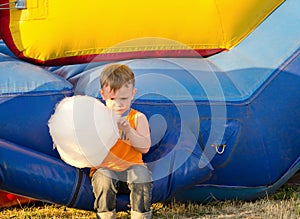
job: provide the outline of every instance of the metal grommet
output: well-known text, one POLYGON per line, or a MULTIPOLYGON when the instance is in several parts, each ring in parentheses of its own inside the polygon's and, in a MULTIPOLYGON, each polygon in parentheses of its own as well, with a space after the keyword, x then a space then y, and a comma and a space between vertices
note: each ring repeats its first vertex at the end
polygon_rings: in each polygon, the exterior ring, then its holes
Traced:
POLYGON ((224 153, 226 145, 227 144, 212 144, 211 146, 215 148, 216 152, 216 153, 220 154, 220 155, 224 153))

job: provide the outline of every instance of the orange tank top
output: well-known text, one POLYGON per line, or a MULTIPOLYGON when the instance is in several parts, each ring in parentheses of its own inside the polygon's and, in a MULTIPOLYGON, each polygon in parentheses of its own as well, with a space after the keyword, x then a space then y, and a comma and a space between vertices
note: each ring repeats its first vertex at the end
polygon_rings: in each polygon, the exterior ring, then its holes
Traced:
MULTIPOLYGON (((142 165, 144 164, 142 158, 142 153, 138 151, 132 146, 130 145, 130 141, 124 132, 120 131, 120 137, 117 142, 110 150, 110 151, 102 163, 98 168, 102 167, 103 168, 107 168, 116 171, 122 171, 130 167, 130 166, 138 164, 138 165, 142 165)), ((136 120, 137 114, 140 112, 136 111, 138 110, 130 109, 130 111, 126 117, 126 118, 129 122, 131 127, 135 129, 136 129, 136 120)), ((91 176, 96 169, 97 168, 92 168, 91 171, 91 175, 90 173, 91 176)))

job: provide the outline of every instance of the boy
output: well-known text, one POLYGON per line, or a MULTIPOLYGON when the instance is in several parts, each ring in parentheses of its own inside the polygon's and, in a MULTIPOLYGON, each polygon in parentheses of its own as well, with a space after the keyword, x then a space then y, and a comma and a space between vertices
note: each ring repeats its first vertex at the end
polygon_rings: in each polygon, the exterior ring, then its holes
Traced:
POLYGON ((97 218, 116 218, 116 195, 118 191, 123 192, 129 189, 130 193, 131 218, 151 218, 151 210, 150 210, 152 194, 152 180, 151 173, 147 168, 142 159, 142 154, 147 153, 151 145, 149 126, 148 121, 145 115, 131 108, 131 102, 136 92, 134 75, 132 71, 128 66, 120 64, 109 64, 103 70, 100 76, 100 82, 101 86, 100 93, 108 108, 120 116, 118 122, 118 126, 120 134, 120 138, 117 142, 111 149, 109 153, 100 166, 91 169, 93 191, 95 196, 95 201, 94 206, 97 211, 97 218))

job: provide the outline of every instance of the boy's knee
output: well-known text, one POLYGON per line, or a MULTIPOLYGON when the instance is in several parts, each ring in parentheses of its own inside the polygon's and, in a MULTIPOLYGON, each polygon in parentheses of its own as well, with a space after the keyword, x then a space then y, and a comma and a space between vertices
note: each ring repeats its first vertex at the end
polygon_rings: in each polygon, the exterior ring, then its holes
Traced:
POLYGON ((115 191, 116 192, 115 184, 115 180, 108 175, 103 173, 102 172, 97 170, 93 175, 92 178, 92 184, 94 188, 97 188, 103 190, 111 190, 111 189, 115 191))
POLYGON ((144 183, 148 183, 152 182, 152 175, 150 171, 146 167, 138 165, 135 166, 134 165, 129 173, 129 179, 128 179, 130 183, 139 183, 143 184, 144 183))

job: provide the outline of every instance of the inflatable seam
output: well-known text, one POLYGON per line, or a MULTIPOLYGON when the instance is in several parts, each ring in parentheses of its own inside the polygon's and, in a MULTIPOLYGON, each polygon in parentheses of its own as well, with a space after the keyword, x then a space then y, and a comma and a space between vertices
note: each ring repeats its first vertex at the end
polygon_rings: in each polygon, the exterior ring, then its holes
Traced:
POLYGON ((82 181, 83 177, 83 172, 79 169, 77 169, 78 175, 78 179, 75 190, 74 194, 69 204, 68 203, 68 207, 70 207, 74 206, 75 202, 76 203, 78 196, 82 181))

